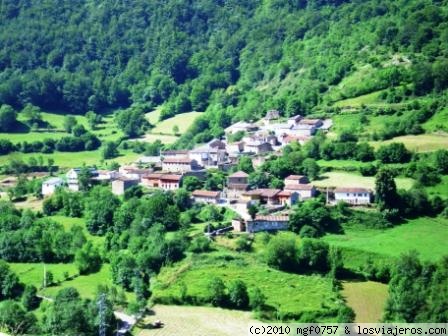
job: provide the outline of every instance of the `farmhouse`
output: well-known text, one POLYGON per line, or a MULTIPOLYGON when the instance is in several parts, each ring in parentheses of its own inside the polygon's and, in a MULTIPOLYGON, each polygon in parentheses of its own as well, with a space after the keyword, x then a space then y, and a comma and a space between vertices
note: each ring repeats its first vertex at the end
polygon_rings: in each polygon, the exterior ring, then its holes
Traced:
POLYGON ((300 115, 296 115, 291 117, 288 119, 288 126, 289 124, 291 128, 292 127, 296 125, 300 122, 301 119, 302 121, 302 116, 300 115))
POLYGON ((160 156, 164 158, 180 158, 187 157, 189 153, 189 151, 187 150, 167 150, 165 151, 161 151, 160 156))
POLYGON ((227 160, 227 153, 225 149, 219 148, 223 146, 215 142, 215 146, 212 146, 209 144, 195 148, 189 152, 189 158, 197 162, 203 166, 216 166, 225 163, 227 160))
POLYGON ((247 220, 245 227, 246 232, 253 233, 263 231, 271 231, 286 230, 288 229, 289 217, 286 215, 269 215, 267 216, 258 216, 254 219, 247 220))
POLYGON ((182 173, 197 170, 200 168, 196 160, 188 158, 189 157, 176 157, 170 158, 172 157, 168 157, 163 160, 162 165, 162 169, 163 171, 172 172, 182 173))
POLYGON ((339 202, 341 201, 353 205, 362 205, 371 204, 372 194, 371 190, 363 188, 336 188, 334 191, 335 202, 339 202))
POLYGON ((62 186, 63 186, 64 182, 61 178, 54 177, 49 179, 48 179, 42 183, 42 185, 41 192, 43 196, 48 196, 53 194, 56 190, 58 188, 62 186))
POLYGON ((132 166, 124 166, 119 168, 119 173, 123 176, 132 179, 142 180, 140 179, 151 171, 148 169, 142 169, 132 166))
POLYGON ((220 199, 220 192, 216 191, 198 190, 196 190, 192 192, 192 197, 195 202, 200 203, 215 204, 219 203, 220 199))
POLYGON ((242 194, 242 197, 243 201, 248 202, 258 202, 269 205, 278 205, 279 203, 278 194, 282 191, 278 189, 256 189, 254 190, 247 191, 242 194))
POLYGON ((280 118, 280 112, 277 110, 268 110, 263 120, 266 124, 269 124, 271 121, 276 120, 280 118))
POLYGON ((311 137, 306 135, 287 135, 285 134, 279 138, 279 140, 283 145, 287 145, 293 142, 296 142, 302 145, 304 144, 311 139, 311 137))
POLYGON ((285 186, 286 185, 290 185, 305 184, 309 183, 309 181, 307 177, 302 175, 289 175, 291 176, 286 177, 284 181, 285 186))
POLYGON ((239 197, 242 193, 248 189, 248 177, 249 175, 242 171, 239 171, 229 176, 227 180, 227 197, 230 199, 235 199, 239 197))
POLYGON ((91 179, 98 182, 109 182, 119 177, 120 176, 119 172, 115 171, 105 170, 98 170, 98 175, 95 177, 91 179))
POLYGON ((255 141, 251 142, 246 142, 245 145, 245 151, 249 153, 257 154, 261 154, 266 153, 273 151, 272 146, 270 143, 262 141, 255 141))
POLYGON ((184 176, 180 175, 161 173, 152 173, 147 175, 142 178, 142 185, 152 188, 159 188, 165 190, 175 190, 179 189, 183 177, 184 176))
POLYGON ((133 186, 138 185, 139 181, 138 179, 134 179, 126 177, 121 177, 111 182, 113 183, 112 184, 112 193, 116 195, 123 195, 125 191, 133 186))
MULTIPOLYGON (((74 169, 70 169, 67 173, 66 176, 68 187, 71 191, 79 191, 79 183, 78 178, 79 180, 79 175, 83 169, 79 168, 72 168, 74 169)), ((94 168, 87 168, 88 172, 90 176, 90 178, 94 178, 98 176, 98 171, 94 168)))
POLYGON ((238 141, 240 142, 231 143, 227 144, 227 151, 230 155, 235 154, 241 154, 244 150, 244 142, 242 141, 238 141))
POLYGON ((298 194, 300 199, 301 200, 305 200, 314 197, 316 194, 316 189, 313 185, 309 184, 289 184, 284 186, 284 191, 294 192, 298 194))
POLYGON ((296 192, 287 191, 283 190, 277 196, 280 204, 282 205, 286 205, 290 206, 296 204, 299 199, 299 194, 296 192))

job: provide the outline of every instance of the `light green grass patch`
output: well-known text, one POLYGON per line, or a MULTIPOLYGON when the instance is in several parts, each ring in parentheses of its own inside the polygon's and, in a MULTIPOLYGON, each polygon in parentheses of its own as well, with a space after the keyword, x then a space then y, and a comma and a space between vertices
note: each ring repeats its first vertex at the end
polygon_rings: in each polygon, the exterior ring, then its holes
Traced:
MULTIPOLYGON (((322 179, 320 180, 313 181, 312 184, 318 187, 359 187, 368 188, 374 190, 375 186, 375 177, 370 177, 362 176, 357 173, 342 172, 338 171, 329 172, 322 174, 322 179)), ((398 189, 410 189, 415 181, 409 178, 402 178, 400 177, 395 179, 398 189)))
POLYGON ((440 149, 444 149, 448 148, 448 134, 423 134, 419 135, 409 135, 397 137, 386 141, 379 141, 371 142, 371 145, 377 149, 380 145, 385 145, 394 142, 400 142, 404 144, 409 150, 419 152, 423 152, 434 151, 440 149))
POLYGON ((180 299, 182 282, 187 286, 187 295, 206 300, 209 294, 207 289, 211 279, 218 276, 227 284, 237 279, 244 281, 249 291, 257 287, 263 292, 267 299, 267 303, 282 313, 297 315, 307 312, 328 312, 324 307, 335 310, 338 306, 338 299, 332 289, 331 281, 327 278, 315 275, 307 276, 287 273, 272 269, 250 257, 226 253, 227 257, 217 252, 207 253, 185 260, 170 267, 165 267, 157 277, 153 287, 153 298, 157 301, 168 301, 173 298, 180 299))
POLYGON ((380 103, 382 103, 382 102, 380 98, 381 93, 385 90, 381 90, 379 91, 378 91, 352 98, 341 100, 333 104, 333 106, 338 107, 359 107, 362 105, 372 105, 380 103))
POLYGON ((173 131, 173 127, 176 126, 179 128, 179 133, 181 134, 187 131, 187 130, 192 124, 196 118, 200 116, 203 112, 190 112, 186 113, 183 113, 157 123, 155 127, 151 131, 151 133, 156 134, 161 133, 159 134, 175 135, 173 131))
POLYGON ((320 167, 329 167, 335 169, 359 169, 360 167, 364 167, 369 165, 373 163, 369 162, 364 162, 353 160, 318 160, 317 162, 320 167))
POLYGON ((441 182, 438 184, 434 186, 430 186, 425 188, 425 189, 430 196, 439 196, 443 198, 448 199, 448 177, 446 174, 445 176, 441 176, 441 182))
MULTIPOLYGON (((54 158, 55 164, 61 168, 70 168, 85 165, 95 165, 100 166, 102 161, 101 149, 93 151, 75 152, 55 152, 51 154, 35 153, 12 153, 8 155, 0 156, 0 165, 7 164, 12 159, 20 159, 26 162, 32 157, 36 158, 40 156, 44 157, 44 162, 47 162, 48 158, 54 158)), ((131 163, 137 159, 139 155, 129 150, 120 150, 121 156, 107 161, 108 162, 114 161, 123 164, 131 163)))
POLYGON ((440 217, 434 218, 429 218, 425 217, 411 220, 403 224, 387 229, 370 229, 359 226, 353 227, 346 227, 344 235, 330 234, 326 235, 323 239, 330 244, 349 249, 363 252, 374 253, 386 257, 397 257, 403 253, 413 250, 417 250, 423 260, 435 261, 439 259, 444 255, 448 255, 448 248, 446 243, 446 239, 448 232, 448 219, 440 217))
POLYGON ((154 142, 158 140, 161 141, 162 144, 172 144, 176 142, 179 138, 178 136, 170 135, 165 135, 146 133, 148 134, 145 134, 143 139, 137 139, 137 141, 139 141, 143 140, 150 143, 154 142))
MULTIPOLYGON (((39 288, 43 285, 44 267, 44 263, 9 263, 12 269, 17 275, 20 279, 20 281, 27 285, 33 285, 39 288)), ((64 272, 68 272, 70 276, 78 274, 78 270, 74 264, 45 264, 46 272, 52 272, 55 281, 64 280, 64 272)))
POLYGON ((428 121, 426 121, 422 126, 426 132, 432 132, 441 131, 448 132, 448 108, 446 108, 434 114, 428 121))
POLYGON ((388 286, 377 282, 368 281, 366 282, 343 282, 343 288, 342 295, 346 300, 348 305, 354 310, 356 315, 355 320, 356 323, 373 323, 380 322, 382 317, 385 305, 388 295, 388 286))
POLYGON ((145 114, 145 117, 151 125, 155 125, 159 122, 160 118, 161 111, 162 107, 160 106, 159 106, 152 111, 145 114))

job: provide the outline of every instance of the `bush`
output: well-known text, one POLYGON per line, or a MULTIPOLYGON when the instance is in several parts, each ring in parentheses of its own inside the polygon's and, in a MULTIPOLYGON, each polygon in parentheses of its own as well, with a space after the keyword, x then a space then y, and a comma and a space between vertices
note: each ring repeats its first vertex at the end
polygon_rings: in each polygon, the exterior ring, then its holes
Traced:
POLYGON ((297 265, 297 249, 295 239, 279 235, 272 238, 267 245, 265 254, 265 258, 268 265, 275 268, 285 271, 292 271, 296 269, 297 265))
POLYGON ((235 240, 236 247, 236 251, 250 251, 252 248, 253 239, 247 235, 242 235, 235 240))
POLYGON ((229 302, 232 308, 241 309, 247 309, 249 305, 249 294, 248 296, 247 288, 244 282, 240 280, 236 280, 230 284, 228 289, 229 295, 229 302))
POLYGON ((211 240, 207 237, 206 237, 202 235, 201 236, 194 238, 190 246, 190 251, 196 253, 202 253, 207 252, 211 250, 211 240))

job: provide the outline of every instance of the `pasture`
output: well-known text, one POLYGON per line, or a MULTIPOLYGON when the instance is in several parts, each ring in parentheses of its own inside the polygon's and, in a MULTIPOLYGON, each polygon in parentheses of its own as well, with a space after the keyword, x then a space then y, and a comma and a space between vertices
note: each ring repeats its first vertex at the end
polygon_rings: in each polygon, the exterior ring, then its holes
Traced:
POLYGON ((247 327, 250 322, 257 322, 251 318, 251 313, 218 308, 155 305, 151 310, 155 314, 145 318, 139 323, 134 331, 137 336, 164 336, 179 335, 200 336, 204 335, 213 336, 227 336, 244 335, 247 331, 247 327), (160 320, 165 324, 163 328, 159 329, 151 329, 147 326, 156 320, 160 320))
POLYGON ((439 131, 448 132, 448 108, 446 108, 434 115, 428 120, 423 124, 423 128, 424 128, 426 132, 435 132, 439 131))
POLYGON ((372 105, 377 104, 382 102, 380 98, 381 94, 384 90, 379 90, 381 91, 376 91, 371 93, 352 98, 341 100, 333 104, 334 107, 359 107, 363 105, 372 105))
MULTIPOLYGON (((39 288, 43 285, 44 267, 44 263, 9 263, 10 267, 17 275, 20 279, 20 281, 27 285, 33 285, 39 288)), ((45 264, 46 271, 52 273, 55 281, 60 281, 64 280, 64 272, 68 272, 71 277, 79 272, 74 264, 45 264)))
POLYGON ((362 282, 348 282, 344 281, 343 284, 342 296, 346 299, 347 305, 351 307, 354 310, 356 315, 355 320, 356 323, 373 323, 380 322, 388 295, 388 286, 384 284, 372 281, 362 282))
POLYGON ((397 137, 386 141, 377 141, 369 143, 374 147, 377 148, 381 145, 389 144, 395 142, 400 142, 404 144, 406 148, 412 151, 421 152, 435 151, 435 150, 448 148, 448 134, 422 134, 418 135, 409 135, 397 137))
POLYGON ((304 314, 315 314, 321 317, 338 308, 339 300, 332 288, 331 281, 327 278, 316 275, 306 276, 282 272, 271 268, 249 256, 234 253, 212 252, 207 254, 195 255, 170 267, 164 267, 155 280, 152 289, 154 302, 161 303, 180 301, 183 286, 187 286, 187 296, 194 297, 201 302, 205 302, 208 296, 208 283, 215 277, 220 277, 226 285, 237 279, 244 281, 250 291, 258 287, 266 297, 266 303, 280 313, 298 317, 304 314))
POLYGON ((86 227, 85 220, 84 218, 78 218, 68 217, 60 215, 55 215, 53 216, 48 216, 47 218, 51 219, 60 224, 64 227, 65 230, 69 230, 74 226, 79 226, 83 228, 83 231, 85 235, 88 240, 92 241, 93 244, 98 247, 101 248, 104 242, 105 238, 104 236, 94 236, 89 233, 86 227))
MULTIPOLYGON (((327 187, 359 187, 368 188, 374 190, 375 186, 375 177, 369 177, 363 176, 357 173, 352 173, 335 171, 322 174, 322 178, 320 180, 316 180, 312 182, 313 185, 324 188, 327 187)), ((414 183, 414 179, 400 177, 395 179, 398 189, 410 189, 414 183)))
POLYGON ((175 135, 173 129, 176 125, 179 129, 179 134, 186 132, 189 127, 193 124, 194 120, 202 114, 201 112, 189 112, 185 113, 179 114, 173 117, 159 122, 155 124, 155 127, 151 131, 152 135, 153 134, 175 135))
POLYGON ((352 227, 344 227, 345 233, 341 235, 339 234, 328 234, 322 239, 332 245, 347 249, 357 255, 358 260, 361 253, 365 253, 372 256, 377 255, 381 258, 397 257, 406 252, 413 250, 418 251, 422 260, 435 261, 439 260, 443 255, 448 255, 448 248, 446 244, 446 239, 448 232, 448 219, 441 217, 434 218, 425 217, 414 219, 392 228, 384 229, 372 229, 363 227, 359 225, 352 227))

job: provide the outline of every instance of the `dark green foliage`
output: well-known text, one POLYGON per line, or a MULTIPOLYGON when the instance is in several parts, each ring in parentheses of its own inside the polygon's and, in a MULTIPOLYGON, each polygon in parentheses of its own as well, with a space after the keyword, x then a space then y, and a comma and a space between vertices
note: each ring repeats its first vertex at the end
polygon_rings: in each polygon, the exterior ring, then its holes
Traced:
MULTIPOLYGON (((339 228, 337 221, 333 218, 329 208, 326 207, 325 204, 318 200, 312 199, 298 204, 291 215, 289 223, 292 231, 304 234, 302 230, 303 226, 309 226, 315 228, 312 232, 312 236, 321 235, 325 232, 337 232, 339 228)), ((306 230, 311 233, 310 229, 306 230)))
POLYGON ((393 174, 389 169, 383 168, 376 174, 375 187, 375 193, 376 201, 381 209, 390 209, 399 207, 399 200, 393 174))
POLYGON ((242 235, 236 239, 235 244, 235 249, 240 252, 245 251, 247 252, 252 250, 253 238, 247 235, 242 235))
POLYGON ((223 282, 220 278, 214 277, 210 282, 208 286, 209 294, 209 300, 210 302, 213 306, 222 307, 226 305, 228 301, 228 296, 226 292, 226 288, 223 282))
POLYGON ((31 332, 35 332, 36 330, 37 319, 34 315, 25 311, 17 302, 8 300, 9 301, 0 302, 0 324, 2 327, 6 327, 6 331, 11 333, 18 334, 27 334, 31 332))
POLYGON ((240 280, 236 280, 232 282, 231 282, 228 287, 229 303, 230 304, 232 308, 240 309, 243 310, 248 308, 249 304, 249 296, 247 290, 247 288, 244 282, 240 280))
POLYGON ((241 156, 239 159, 237 169, 246 173, 249 174, 253 173, 254 171, 253 163, 251 158, 246 156, 241 156))
POLYGON ((193 239, 190 245, 190 251, 194 252, 195 253, 200 253, 209 252, 211 249, 211 240, 207 237, 201 235, 193 239))
POLYGON ((249 293, 249 296, 250 306, 253 310, 258 311, 262 309, 265 304, 266 300, 266 298, 259 288, 255 288, 254 290, 249 293))
POLYGON ((14 299, 18 297, 22 294, 23 288, 23 284, 20 283, 18 278, 16 274, 11 271, 8 264, 2 260, 0 260, 0 300, 14 299))
POLYGON ((102 263, 101 257, 98 250, 94 247, 90 241, 89 241, 81 248, 76 251, 74 260, 77 267, 81 275, 98 272, 100 270, 102 263))
POLYGON ((296 269, 297 265, 297 248, 295 240, 292 238, 288 238, 280 236, 274 236, 268 243, 266 247, 265 258, 268 265, 272 267, 277 268, 284 271, 292 271, 296 269))
POLYGON ((133 277, 134 277, 137 265, 134 257, 124 252, 115 255, 111 260, 111 270, 113 282, 123 287, 124 289, 129 290, 131 289, 132 281, 133 277))
POLYGON ((404 163, 409 161, 411 157, 411 154, 402 143, 392 143, 389 145, 384 145, 379 148, 376 153, 376 158, 383 163, 404 163))
POLYGON ((142 109, 134 107, 136 108, 131 108, 126 110, 122 110, 117 113, 116 118, 116 122, 119 128, 124 132, 126 136, 131 137, 135 137, 141 134, 144 126, 147 126, 148 123, 144 117, 144 112, 142 109))
POLYGON ((106 160, 108 159, 112 159, 118 156, 119 155, 117 143, 110 141, 103 143, 102 153, 101 151, 102 157, 102 158, 106 160))
POLYGON ((203 184, 197 177, 193 176, 186 176, 182 181, 182 187, 186 189, 187 191, 191 192, 195 190, 201 189, 203 186, 203 184))
POLYGON ((36 287, 31 285, 27 285, 26 287, 25 285, 24 291, 22 295, 22 303, 25 309, 29 311, 35 309, 39 306, 40 300, 37 296, 37 289, 36 287))
POLYGON ((445 322, 448 315, 448 307, 445 299, 448 286, 448 258, 444 257, 436 265, 422 264, 415 251, 401 256, 392 269, 392 276, 389 285, 389 297, 385 311, 385 321, 392 321, 417 322, 445 322))
POLYGON ((12 107, 8 105, 1 105, 0 108, 0 132, 9 132, 13 130, 16 125, 16 113, 12 107))
POLYGON ((102 187, 94 187, 90 193, 86 201, 86 224, 90 233, 97 235, 103 235, 112 227, 113 223, 114 212, 120 204, 118 199, 108 188, 102 187))
POLYGON ((300 271, 305 272, 309 271, 316 272, 325 273, 329 271, 331 266, 328 261, 329 259, 329 246, 325 243, 318 240, 305 239, 302 243, 298 252, 298 266, 300 271))

